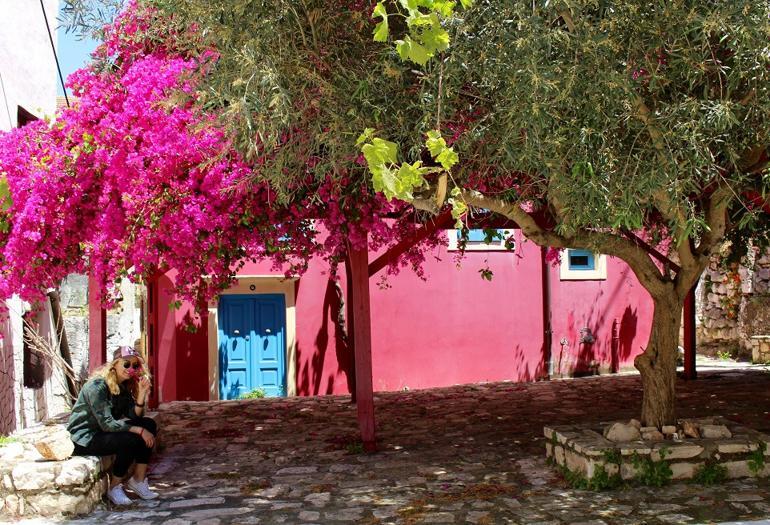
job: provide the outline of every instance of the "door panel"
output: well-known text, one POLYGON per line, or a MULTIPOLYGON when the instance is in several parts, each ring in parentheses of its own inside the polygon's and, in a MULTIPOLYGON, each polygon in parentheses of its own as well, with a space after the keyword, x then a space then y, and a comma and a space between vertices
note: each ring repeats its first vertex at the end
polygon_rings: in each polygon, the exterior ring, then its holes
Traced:
POLYGON ((285 395, 285 303, 283 295, 269 294, 239 295, 221 296, 219 309, 220 373, 220 397, 226 399, 236 398, 257 388, 263 389, 268 396, 278 396, 285 395))

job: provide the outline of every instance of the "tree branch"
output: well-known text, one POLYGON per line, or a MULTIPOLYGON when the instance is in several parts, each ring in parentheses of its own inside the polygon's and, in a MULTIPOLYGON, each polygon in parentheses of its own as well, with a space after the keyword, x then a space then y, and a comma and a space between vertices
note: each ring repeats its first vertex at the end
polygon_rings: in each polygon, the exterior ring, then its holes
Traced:
POLYGON ((560 248, 573 248, 596 249, 602 253, 620 258, 629 264, 643 286, 654 296, 667 293, 670 289, 664 277, 644 250, 631 241, 611 233, 594 231, 582 231, 573 237, 567 237, 542 228, 531 215, 515 203, 509 203, 500 199, 487 197, 475 191, 463 190, 461 194, 467 205, 492 211, 515 221, 527 237, 540 246, 560 248))
MULTIPOLYGON (((674 233, 673 237, 677 247, 677 252, 682 266, 698 266, 688 240, 689 236, 685 236, 687 219, 683 209, 668 195, 664 189, 658 189, 652 193, 652 199, 655 206, 673 229, 674 233)), ((644 124, 656 150, 658 157, 662 163, 672 170, 677 168, 668 156, 662 133, 653 123, 650 110, 641 98, 637 96, 635 102, 637 117, 644 124)))
POLYGON ((724 236, 727 229, 727 217, 726 213, 730 202, 731 192, 729 188, 723 185, 716 189, 708 199, 705 212, 705 217, 706 223, 709 229, 703 234, 696 248, 696 253, 706 256, 709 256, 724 236))

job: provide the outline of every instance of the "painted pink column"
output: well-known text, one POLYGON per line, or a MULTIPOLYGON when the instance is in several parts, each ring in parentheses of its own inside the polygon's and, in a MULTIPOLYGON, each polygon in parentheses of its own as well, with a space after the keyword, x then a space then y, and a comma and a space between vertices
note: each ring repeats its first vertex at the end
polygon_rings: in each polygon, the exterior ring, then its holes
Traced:
POLYGON ((368 452, 376 452, 375 423, 373 397, 372 355, 371 332, 371 310, 370 305, 369 282, 368 250, 349 247, 350 265, 352 277, 352 296, 354 324, 355 386, 358 419, 364 450, 368 452))

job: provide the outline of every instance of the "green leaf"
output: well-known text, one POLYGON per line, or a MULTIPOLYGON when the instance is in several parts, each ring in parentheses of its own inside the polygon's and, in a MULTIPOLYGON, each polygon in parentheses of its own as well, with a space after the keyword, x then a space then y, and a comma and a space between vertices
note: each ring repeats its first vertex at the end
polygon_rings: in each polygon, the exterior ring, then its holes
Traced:
POLYGON ((392 164, 397 161, 397 144, 378 138, 374 138, 371 143, 365 145, 361 148, 370 170, 373 173, 378 166, 389 163, 392 164))
POLYGON ((411 60, 419 65, 424 66, 432 56, 424 46, 413 40, 408 35, 402 40, 398 40, 395 42, 397 51, 402 60, 411 60))
POLYGON ((375 7, 372 14, 372 18, 382 17, 382 21, 377 24, 373 32, 374 37, 373 40, 379 42, 387 42, 389 31, 388 14, 384 4, 384 2, 379 2, 375 7))
POLYGON ((365 128, 364 132, 359 136, 355 144, 357 147, 366 142, 371 141, 374 136, 375 130, 374 128, 365 128))
POLYGON ((456 152, 454 152, 453 148, 445 148, 435 159, 441 164, 444 169, 449 170, 459 161, 459 157, 456 152))
POLYGON ((466 203, 462 200, 458 198, 451 198, 447 200, 452 208, 451 213, 453 218, 458 219, 458 224, 460 219, 467 211, 467 207, 466 203))
POLYGON ((387 42, 388 38, 389 31, 388 22, 387 18, 379 22, 375 27, 373 40, 377 42, 387 42))
POLYGON ((375 7, 372 13, 372 18, 380 17, 386 20, 388 15, 387 12, 384 2, 380 1, 375 7))
POLYGON ((431 53, 445 50, 449 47, 450 39, 448 32, 441 26, 438 16, 434 13, 428 16, 427 23, 431 26, 421 32, 421 41, 431 53))
POLYGON ((403 163, 398 172, 399 185, 396 196, 404 200, 409 200, 413 199, 412 190, 423 185, 424 181, 420 168, 421 164, 419 161, 411 165, 408 163, 403 163))
POLYGON ((446 141, 441 137, 441 133, 437 130, 431 130, 427 132, 426 148, 427 147, 432 157, 435 158, 446 148, 446 141))
POLYGON ((463 7, 463 8, 467 9, 473 5, 473 0, 460 0, 460 2, 463 7))
POLYGON ((426 146, 434 160, 440 163, 445 170, 450 170, 459 161, 459 157, 452 148, 448 148, 445 141, 438 130, 429 130, 427 134, 426 146))

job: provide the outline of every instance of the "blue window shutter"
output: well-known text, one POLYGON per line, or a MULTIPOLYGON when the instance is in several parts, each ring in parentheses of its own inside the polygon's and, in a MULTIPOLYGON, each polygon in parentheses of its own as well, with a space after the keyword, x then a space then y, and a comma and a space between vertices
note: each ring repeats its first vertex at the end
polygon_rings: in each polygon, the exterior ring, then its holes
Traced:
POLYGON ((568 264, 569 270, 595 270, 595 257, 594 253, 588 250, 574 249, 568 249, 568 264))

